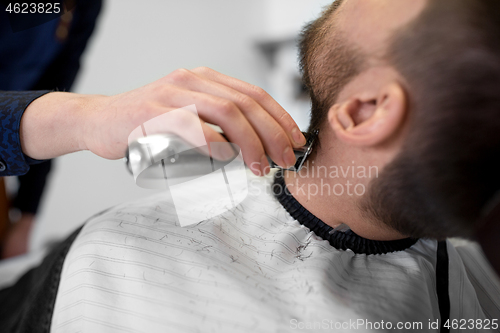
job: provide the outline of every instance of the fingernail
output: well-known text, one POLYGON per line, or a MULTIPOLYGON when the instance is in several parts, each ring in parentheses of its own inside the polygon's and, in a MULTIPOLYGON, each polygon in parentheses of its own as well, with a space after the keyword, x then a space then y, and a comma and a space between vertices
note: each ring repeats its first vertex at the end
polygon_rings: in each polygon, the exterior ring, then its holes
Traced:
POLYGON ((289 147, 287 147, 284 152, 283 154, 283 158, 287 168, 294 166, 296 161, 295 156, 291 148, 289 147))
POLYGON ((306 139, 302 133, 298 128, 293 128, 291 134, 292 132, 292 137, 295 143, 298 145, 302 146, 306 144, 306 139))
POLYGON ((269 164, 266 156, 264 154, 261 159, 261 167, 262 175, 264 176, 268 174, 269 174, 270 170, 269 164))
POLYGON ((259 176, 261 176, 262 171, 258 168, 253 165, 257 163, 252 163, 252 167, 251 165, 250 169, 254 175, 259 176))

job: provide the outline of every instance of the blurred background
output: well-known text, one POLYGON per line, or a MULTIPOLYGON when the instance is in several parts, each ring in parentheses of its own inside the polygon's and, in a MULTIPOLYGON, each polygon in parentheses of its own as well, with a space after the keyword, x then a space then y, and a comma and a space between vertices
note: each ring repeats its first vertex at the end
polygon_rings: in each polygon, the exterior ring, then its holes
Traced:
MULTIPOLYGON (((113 95, 136 88, 156 80, 179 68, 191 69, 200 66, 205 66, 264 88, 293 116, 301 129, 306 130, 308 123, 309 102, 300 83, 297 60, 296 39, 303 25, 316 17, 331 0, 262 0, 244 1, 222 0, 188 0, 180 1, 150 0, 146 2, 129 0, 106 0, 95 30, 83 58, 82 66, 73 90, 78 93, 113 95)), ((150 195, 157 191, 142 189, 136 186, 132 177, 126 170, 123 160, 111 161, 101 159, 87 152, 81 152, 59 158, 55 161, 30 241, 30 249, 35 250, 54 240, 64 237, 94 214, 120 203, 150 195)), ((14 192, 17 186, 15 177, 6 177, 7 191, 14 192)))

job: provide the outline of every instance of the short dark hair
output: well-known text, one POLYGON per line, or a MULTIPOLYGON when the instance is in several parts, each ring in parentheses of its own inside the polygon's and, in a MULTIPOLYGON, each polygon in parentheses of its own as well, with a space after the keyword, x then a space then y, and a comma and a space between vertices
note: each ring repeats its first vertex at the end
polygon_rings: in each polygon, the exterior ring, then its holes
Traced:
MULTIPOLYGON (((395 33, 387 48, 387 58, 404 79, 409 96, 409 131, 400 153, 382 171, 379 178, 372 181, 368 192, 359 204, 368 217, 373 217, 408 236, 441 238, 470 235, 485 206, 500 188, 500 0, 431 0, 418 17, 395 33)), ((316 92, 321 91, 310 77, 315 71, 310 71, 303 76, 309 81, 312 98, 322 98, 316 92)), ((308 64, 301 64, 304 71, 315 66, 308 64)), ((320 106, 327 102, 323 100, 312 103, 320 106)), ((308 57, 301 55, 306 62, 308 57)), ((325 80, 316 82, 321 85, 325 80)))
POLYGON ((308 131, 309 135, 319 129, 325 124, 329 108, 333 105, 342 87, 360 72, 365 58, 354 46, 346 42, 340 31, 336 31, 335 21, 331 17, 345 0, 337 0, 326 8, 318 19, 308 24, 303 30, 299 39, 299 53, 303 83, 309 92, 312 104, 310 125, 308 131))

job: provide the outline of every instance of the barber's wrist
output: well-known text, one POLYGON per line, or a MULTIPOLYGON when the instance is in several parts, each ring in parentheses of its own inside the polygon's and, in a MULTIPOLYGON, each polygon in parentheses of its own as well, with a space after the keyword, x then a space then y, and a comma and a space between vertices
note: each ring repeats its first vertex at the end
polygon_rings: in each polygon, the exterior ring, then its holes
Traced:
POLYGON ((34 159, 40 160, 52 158, 84 149, 83 140, 85 124, 87 123, 88 114, 87 110, 89 103, 90 96, 63 92, 52 92, 34 100, 26 109, 21 119, 20 132, 21 144, 24 154, 34 159))
POLYGON ((80 115, 81 122, 78 127, 78 146, 79 150, 89 150, 89 142, 96 139, 96 133, 101 119, 105 117, 105 112, 107 112, 106 104, 110 98, 109 96, 101 95, 79 95, 79 99, 75 100, 76 106, 80 115))

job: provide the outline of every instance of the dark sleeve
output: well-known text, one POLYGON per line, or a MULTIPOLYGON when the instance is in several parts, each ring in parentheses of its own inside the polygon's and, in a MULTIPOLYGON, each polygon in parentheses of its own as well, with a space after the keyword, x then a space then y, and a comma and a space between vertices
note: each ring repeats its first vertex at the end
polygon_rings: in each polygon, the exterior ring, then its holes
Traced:
POLYGON ((29 165, 38 163, 42 161, 34 160, 23 154, 21 146, 19 133, 21 117, 28 106, 33 100, 51 91, 30 91, 22 92, 14 91, 8 92, 4 91, 0 91, 0 176, 23 175, 29 170, 29 165))

